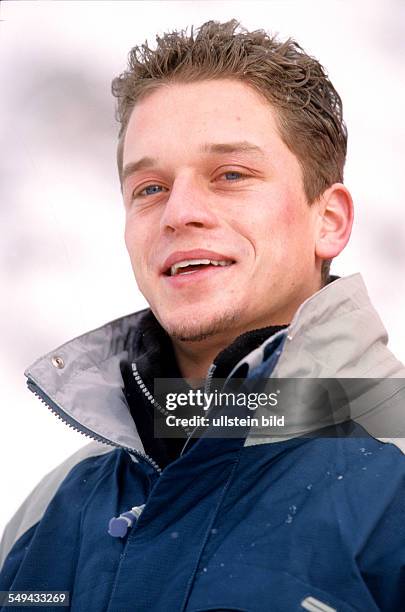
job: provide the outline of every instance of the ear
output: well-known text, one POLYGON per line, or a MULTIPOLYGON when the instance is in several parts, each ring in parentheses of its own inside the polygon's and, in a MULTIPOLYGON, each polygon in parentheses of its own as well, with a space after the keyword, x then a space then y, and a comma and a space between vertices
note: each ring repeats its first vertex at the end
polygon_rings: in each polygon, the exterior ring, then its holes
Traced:
POLYGON ((332 259, 338 255, 345 247, 350 237, 353 221, 353 202, 349 190, 341 183, 335 183, 327 189, 318 200, 318 230, 315 245, 315 255, 322 260, 327 259, 332 259))

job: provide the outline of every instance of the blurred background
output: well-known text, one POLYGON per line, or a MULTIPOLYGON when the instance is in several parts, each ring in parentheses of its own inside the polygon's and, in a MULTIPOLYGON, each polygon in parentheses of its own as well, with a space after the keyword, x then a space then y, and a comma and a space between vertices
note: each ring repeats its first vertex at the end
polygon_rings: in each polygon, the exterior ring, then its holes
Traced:
POLYGON ((70 338, 146 305, 136 286, 123 244, 123 212, 115 161, 117 130, 110 87, 112 78, 125 69, 129 48, 164 32, 213 19, 223 21, 236 17, 249 29, 263 28, 284 38, 292 36, 324 65, 344 101, 344 112, 349 134, 349 151, 344 179, 356 203, 355 227, 349 247, 333 264, 332 272, 343 275, 361 271, 375 305, 389 332, 391 349, 405 362, 405 227, 403 154, 405 146, 404 107, 405 4, 400 0, 340 0, 194 1, 1 2, 0 8, 0 211, 1 245, 0 272, 1 294, 0 309, 1 455, 2 503, 0 509, 0 531, 32 488, 47 473, 88 440, 59 421, 26 389, 23 371, 31 362, 70 338))

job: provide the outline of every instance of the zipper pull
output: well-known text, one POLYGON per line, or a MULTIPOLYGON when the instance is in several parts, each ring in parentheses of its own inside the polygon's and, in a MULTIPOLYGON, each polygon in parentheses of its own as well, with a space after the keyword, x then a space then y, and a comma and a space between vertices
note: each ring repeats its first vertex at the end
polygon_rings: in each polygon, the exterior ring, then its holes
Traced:
POLYGON ((138 519, 144 508, 145 504, 139 506, 135 506, 128 511, 123 513, 118 517, 114 517, 110 519, 108 529, 108 534, 113 537, 117 537, 124 538, 128 531, 132 526, 134 521, 138 519))

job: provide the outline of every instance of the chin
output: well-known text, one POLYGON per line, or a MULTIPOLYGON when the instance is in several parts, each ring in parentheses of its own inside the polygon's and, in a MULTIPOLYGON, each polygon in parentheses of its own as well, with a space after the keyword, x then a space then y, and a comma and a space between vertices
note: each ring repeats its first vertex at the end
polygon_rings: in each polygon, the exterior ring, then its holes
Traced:
POLYGON ((207 315, 199 317, 198 312, 194 312, 188 317, 180 319, 176 317, 171 320, 165 320, 165 318, 159 318, 160 323, 172 339, 185 342, 199 342, 224 333, 231 333, 240 323, 240 313, 236 311, 230 312, 222 312, 214 314, 210 313, 209 318, 207 315))

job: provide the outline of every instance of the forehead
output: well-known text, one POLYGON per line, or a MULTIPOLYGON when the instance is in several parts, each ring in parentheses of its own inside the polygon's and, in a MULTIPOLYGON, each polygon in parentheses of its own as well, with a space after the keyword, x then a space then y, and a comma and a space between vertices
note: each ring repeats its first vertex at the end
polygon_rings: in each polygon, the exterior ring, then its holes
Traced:
POLYGON ((201 150, 206 142, 234 142, 249 141, 262 148, 280 140, 275 122, 275 112, 267 100, 248 85, 239 81, 222 79, 195 83, 162 85, 136 104, 129 121, 125 135, 123 155, 124 162, 131 161, 145 155, 163 155, 173 156, 185 151, 189 156, 192 151, 201 150))

